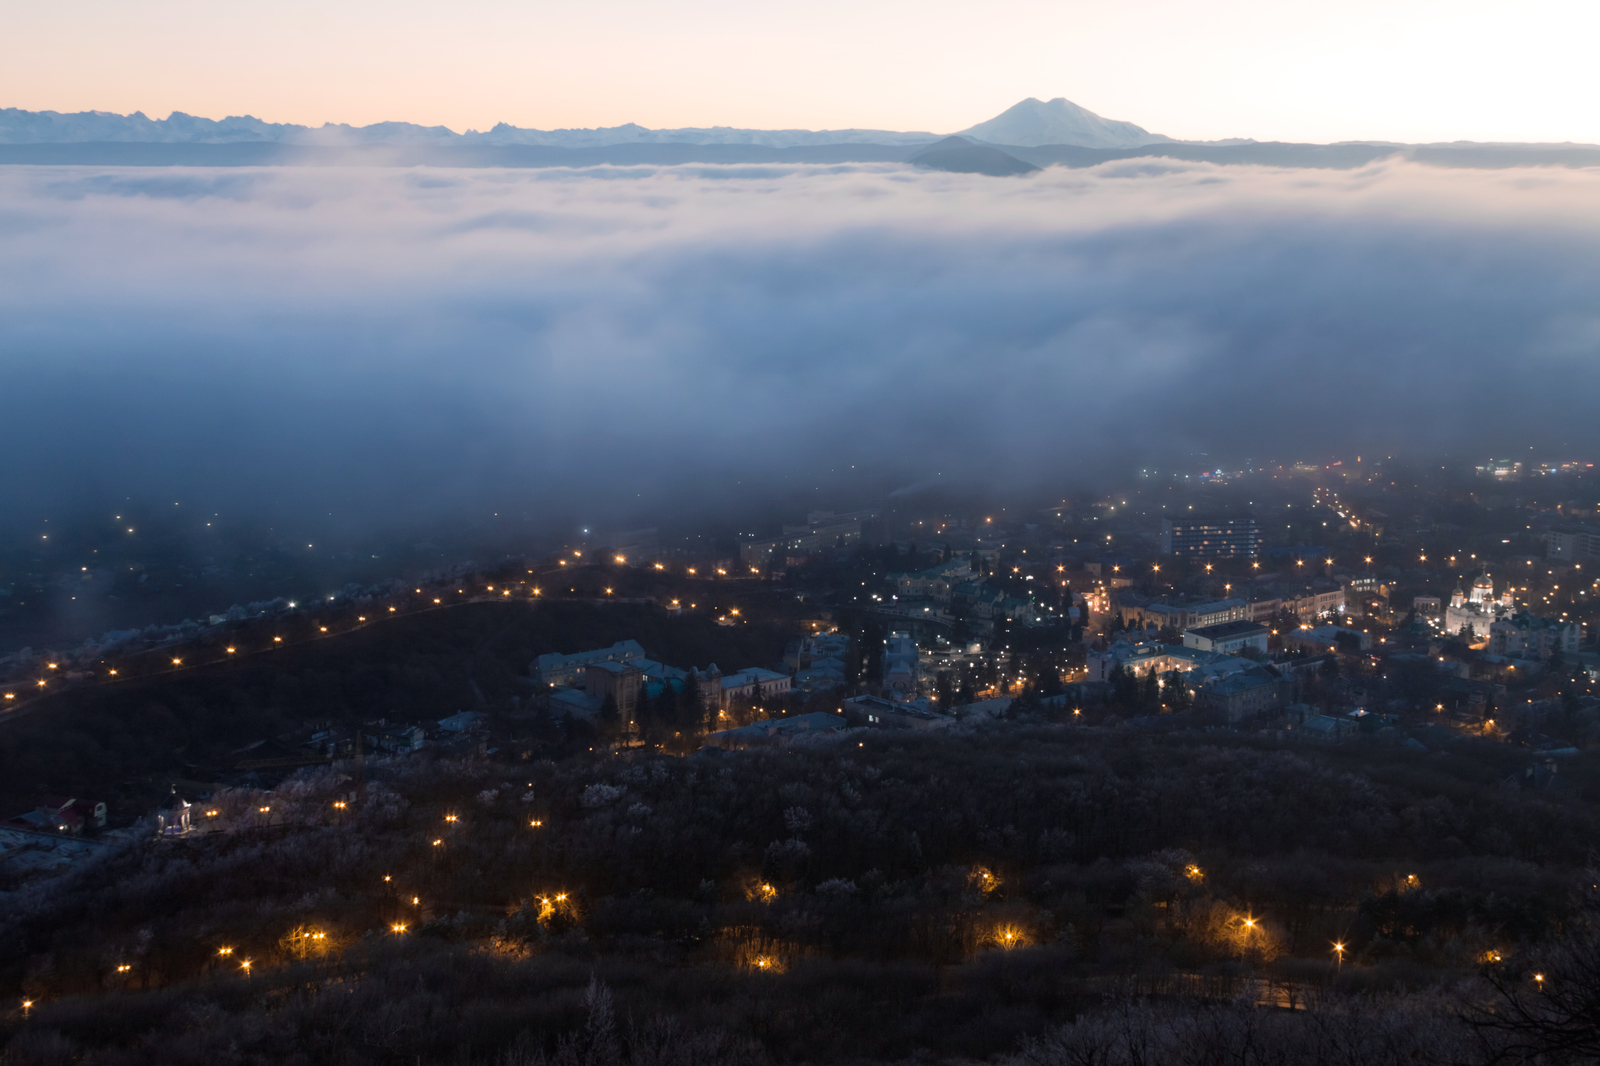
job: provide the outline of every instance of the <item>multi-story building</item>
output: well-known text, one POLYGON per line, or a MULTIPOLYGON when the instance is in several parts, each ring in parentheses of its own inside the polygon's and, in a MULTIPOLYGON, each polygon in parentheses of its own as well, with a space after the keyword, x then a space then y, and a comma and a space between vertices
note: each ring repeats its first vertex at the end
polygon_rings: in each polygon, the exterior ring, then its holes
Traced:
POLYGON ((1197 689, 1195 700, 1195 708, 1217 712, 1228 724, 1235 724, 1271 714, 1281 709, 1283 702, 1283 685, 1281 681, 1264 673, 1238 673, 1197 689))
POLYGON ((1546 535, 1547 559, 1566 562, 1579 562, 1600 560, 1600 532, 1582 527, 1550 531, 1546 535))
POLYGON ((1161 549, 1163 554, 1195 558, 1256 557, 1260 550, 1260 539, 1256 521, 1253 517, 1244 517, 1188 515, 1163 519, 1161 535, 1161 549))
POLYGON ((1251 647, 1264 654, 1268 651, 1269 628, 1258 623, 1237 620, 1188 629, 1183 633, 1184 646, 1201 651, 1234 654, 1251 647))
POLYGON ((1345 592, 1342 586, 1326 587, 1311 586, 1301 589, 1278 587, 1271 590, 1256 593, 1249 606, 1249 620, 1262 621, 1282 615, 1288 615, 1303 623, 1308 623, 1330 614, 1342 613, 1345 605, 1345 592))
POLYGON ((780 565, 791 557, 801 557, 833 549, 852 546, 861 543, 863 521, 873 516, 873 512, 858 512, 839 514, 829 511, 816 511, 808 514, 806 523, 802 525, 784 525, 782 537, 746 543, 740 546, 740 558, 747 566, 761 568, 775 561, 780 565))
POLYGON ((1581 643, 1582 627, 1578 622, 1542 618, 1522 612, 1496 619, 1489 627, 1489 649, 1493 654, 1514 657, 1548 659, 1558 650, 1565 657, 1576 656, 1581 643))
POLYGON ((972 576, 972 565, 966 558, 957 558, 929 568, 918 573, 902 574, 895 578, 895 592, 902 597, 931 599, 941 603, 949 603, 957 587, 966 583, 972 576))
POLYGON ((1127 627, 1146 627, 1152 624, 1159 628, 1182 630, 1249 619, 1250 605, 1243 599, 1230 599, 1190 605, 1173 605, 1142 601, 1137 597, 1125 594, 1117 597, 1115 610, 1122 615, 1127 627))
POLYGON ((530 671, 534 681, 541 685, 567 686, 574 685, 588 666, 603 662, 628 662, 645 659, 644 650, 635 640, 620 641, 609 648, 578 652, 568 655, 553 653, 538 656, 531 664, 530 671))
POLYGON ((1478 476, 1503 481, 1515 480, 1521 477, 1523 470, 1523 465, 1520 461, 1491 459, 1486 463, 1475 468, 1478 476))

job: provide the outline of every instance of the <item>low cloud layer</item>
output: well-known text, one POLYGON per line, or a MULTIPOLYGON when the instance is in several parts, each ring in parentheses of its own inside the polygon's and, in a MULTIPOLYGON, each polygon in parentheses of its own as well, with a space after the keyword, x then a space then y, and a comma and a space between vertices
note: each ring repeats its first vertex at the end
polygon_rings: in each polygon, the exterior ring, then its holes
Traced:
POLYGON ((1591 455, 1600 389, 1600 172, 1567 170, 1470 172, 1390 164, 1356 172, 1277 171, 1140 161, 1005 180, 920 172, 896 165, 528 170, 0 168, 0 489, 18 514, 141 495, 277 514, 331 509, 378 523, 419 515, 507 507, 625 519, 693 501, 721 503, 828 484, 852 465, 904 484, 933 476, 991 486, 1073 485, 1113 468, 1200 452, 1269 457, 1393 446, 1479 455, 1532 445, 1591 455))

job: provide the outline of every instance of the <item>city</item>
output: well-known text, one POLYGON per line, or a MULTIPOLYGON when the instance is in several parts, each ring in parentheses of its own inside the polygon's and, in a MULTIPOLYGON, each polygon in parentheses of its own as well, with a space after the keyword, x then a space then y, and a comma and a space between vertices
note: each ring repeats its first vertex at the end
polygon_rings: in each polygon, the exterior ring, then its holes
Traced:
POLYGON ((1287 855, 1369 817, 1364 833, 1404 834, 1411 867, 1389 889, 1361 891, 1370 859, 1317 859, 1329 887, 1311 895, 1242 860, 1209 798, 1190 837, 1214 843, 1137 860, 1173 887, 1124 889, 1059 908, 1040 884, 1094 853, 1131 855, 1172 815, 1124 813, 1120 829, 1094 830, 1083 797, 1050 799, 1058 815, 1016 840, 1021 815, 975 812, 976 846, 922 824, 908 839, 939 850, 936 877, 978 877, 935 911, 969 930, 944 947, 884 941, 885 957, 975 958, 1032 947, 1081 974, 1118 973, 1140 922, 1153 921, 1172 944, 1141 964, 1154 989, 1206 979, 1289 1004, 1330 982, 1442 979, 1487 952, 1510 952, 1552 918, 1493 910, 1549 898, 1537 882, 1505 883, 1517 856, 1585 846, 1600 729, 1594 598, 1600 484, 1588 463, 1505 472, 1465 465, 1426 472, 1390 460, 1260 465, 1204 481, 1146 472, 1119 493, 981 511, 910 505, 810 514, 778 531, 663 537, 657 527, 579 536, 539 556, 422 583, 214 617, 205 626, 7 658, 0 737, 8 762, 52 779, 48 795, 14 774, 3 790, 15 816, 0 829, 0 867, 15 892, 80 869, 92 880, 133 861, 167 867, 205 840, 280 854, 295 841, 381 833, 376 853, 335 851, 294 861, 333 892, 267 939, 216 909, 242 885, 160 936, 160 952, 126 941, 106 974, 33 973, 24 986, 39 1002, 78 987, 145 988, 248 972, 253 983, 372 957, 361 936, 484 944, 514 960, 615 942, 622 930, 682 921, 624 901, 682 863, 627 875, 571 851, 582 839, 697 819, 698 781, 755 771, 789 781, 768 797, 780 834, 758 853, 743 851, 753 810, 693 845, 708 856, 679 873, 705 920, 732 922, 682 960, 797 976, 854 950, 790 927, 802 912, 830 924, 921 867, 913 854, 852 858, 834 804, 872 809, 884 772, 934 787, 943 763, 963 766, 963 792, 1013 760, 1157 760, 1158 778, 1132 771, 1140 790, 1239 788, 1201 782, 1220 758, 1247 780, 1291 773, 1273 792, 1332 788, 1329 824, 1274 830, 1281 878, 1310 860, 1287 855), (1334 780, 1386 780, 1388 814, 1358 815, 1334 780), (115 739, 111 707, 145 704, 147 740, 115 739), (517 875, 468 875, 507 832, 531 835, 501 858, 517 875), (1410 780, 1449 781, 1444 799, 1401 798, 1410 780), (506 913, 499 899, 529 876, 537 891, 506 913), (1525 838, 1537 809, 1562 821, 1525 838), (1456 918, 1416 912, 1451 901, 1456 918))

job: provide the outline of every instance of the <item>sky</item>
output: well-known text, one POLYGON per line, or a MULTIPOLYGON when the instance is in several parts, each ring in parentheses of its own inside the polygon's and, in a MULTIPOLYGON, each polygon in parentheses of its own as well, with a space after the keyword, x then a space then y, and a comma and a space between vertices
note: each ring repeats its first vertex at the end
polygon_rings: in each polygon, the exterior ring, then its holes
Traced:
POLYGON ((1600 391, 1599 172, 1572 169, 1471 171, 1386 162, 1356 171, 1300 171, 1145 160, 1001 179, 914 170, 900 165, 610 167, 538 170, 0 167, 0 454, 0 492, 12 521, 129 499, 169 499, 224 515, 337 516, 373 527, 428 516, 473 520, 504 511, 633 524, 737 513, 778 499, 832 507, 851 466, 901 485, 936 479, 1005 491, 1077 491, 1141 465, 1210 465, 1200 454, 1289 459, 1398 448, 1479 459, 1507 450, 1594 455, 1594 398, 1600 391))
POLYGON ((74 0, 8 6, 6 61, 0 65, 0 105, 32 110, 142 112, 159 119, 174 110, 215 118, 238 114, 310 125, 398 120, 482 131, 499 122, 538 128, 612 126, 632 121, 649 127, 866 128, 952 132, 989 118, 1023 98, 1064 96, 1102 115, 1182 139, 1600 141, 1600 110, 1594 107, 1592 42, 1600 36, 1600 6, 1567 0, 1347 0, 1317 3, 1276 0, 996 0, 980 5, 954 0, 811 0, 753 4, 743 0, 459 0, 445 5, 433 0, 74 0))

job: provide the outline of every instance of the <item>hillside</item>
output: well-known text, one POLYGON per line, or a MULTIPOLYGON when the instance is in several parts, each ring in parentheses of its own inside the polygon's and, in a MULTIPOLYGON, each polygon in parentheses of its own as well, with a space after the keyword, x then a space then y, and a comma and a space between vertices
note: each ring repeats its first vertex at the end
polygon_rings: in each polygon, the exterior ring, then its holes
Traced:
MULTIPOLYGON (((1456 1012, 1507 1011, 1534 965, 1576 1005, 1600 1002, 1582 966, 1594 914, 1578 895, 1598 818, 1589 785, 1557 795, 1485 787, 1473 753, 1441 759, 1366 745, 1302 750, 1216 735, 1158 737, 1034 720, 930 734, 866 730, 809 746, 673 758, 643 753, 545 760, 413 758, 311 771, 267 794, 242 789, 212 798, 206 834, 142 842, 8 899, 0 919, 0 994, 33 1004, 0 1017, 7 1062, 218 1064, 277 1062, 480 1064, 484 1066, 872 1062, 995 1060, 1027 1049, 1032 1064, 1237 1061, 1222 1052, 1246 1039, 1263 1062, 1485 1063, 1506 1040, 1491 1027, 1480 1045, 1456 1012), (1149 1060, 1110 1056, 1127 1024, 1168 1052, 1149 1060)), ((1550 1048, 1550 1030, 1532 1029, 1526 1047, 1550 1048)))

